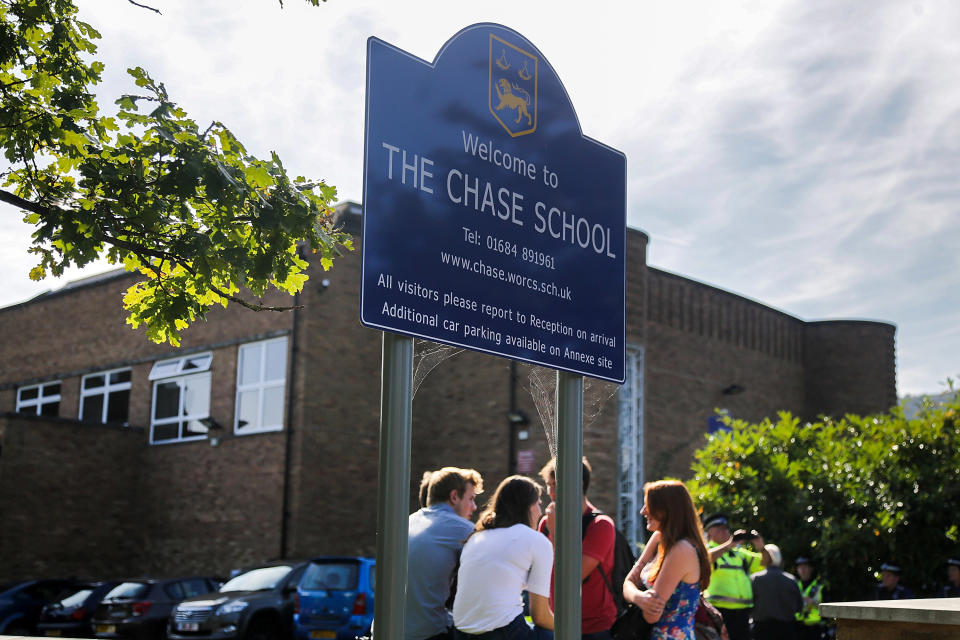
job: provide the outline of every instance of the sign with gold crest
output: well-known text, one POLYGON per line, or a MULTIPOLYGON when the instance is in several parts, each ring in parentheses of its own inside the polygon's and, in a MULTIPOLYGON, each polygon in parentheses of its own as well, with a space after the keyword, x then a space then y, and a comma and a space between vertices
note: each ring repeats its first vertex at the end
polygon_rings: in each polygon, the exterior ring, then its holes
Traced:
POLYGON ((373 37, 368 40, 362 255, 361 320, 363 325, 616 382, 624 381, 626 212, 626 160, 623 154, 584 135, 561 81, 542 53, 522 35, 499 24, 478 24, 467 27, 449 39, 431 63, 373 37))
POLYGON ((533 133, 536 129, 537 115, 537 97, 538 61, 535 55, 490 33, 489 70, 489 106, 491 112, 497 120, 512 137, 533 133))

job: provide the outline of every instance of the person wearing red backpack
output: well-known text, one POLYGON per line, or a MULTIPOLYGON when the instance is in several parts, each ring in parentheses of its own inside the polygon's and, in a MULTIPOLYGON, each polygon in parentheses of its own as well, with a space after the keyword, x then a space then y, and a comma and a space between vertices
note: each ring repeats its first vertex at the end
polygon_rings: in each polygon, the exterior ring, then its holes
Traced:
MULTIPOLYGON (((582 506, 585 522, 582 552, 582 603, 581 626, 582 640, 612 640, 609 630, 616 618, 618 612, 610 585, 610 577, 613 571, 616 534, 614 521, 608 516, 599 512, 586 497, 592 469, 585 456, 582 463, 583 478, 583 491, 582 506)), ((552 534, 555 529, 556 473, 555 460, 551 459, 539 472, 546 484, 551 500, 537 528, 554 543, 552 534)), ((554 584, 551 578, 550 605, 554 607, 554 584)))

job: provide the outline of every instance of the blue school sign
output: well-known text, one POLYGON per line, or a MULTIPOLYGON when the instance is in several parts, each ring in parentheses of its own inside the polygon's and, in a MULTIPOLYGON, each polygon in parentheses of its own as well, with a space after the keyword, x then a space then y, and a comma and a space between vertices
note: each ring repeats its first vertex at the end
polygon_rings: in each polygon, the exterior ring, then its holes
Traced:
POLYGON ((373 37, 368 42, 362 259, 361 321, 367 326, 622 383, 624 379, 625 304, 626 162, 623 154, 583 135, 566 91, 544 56, 520 34, 497 24, 477 24, 464 29, 447 42, 431 64, 373 37))

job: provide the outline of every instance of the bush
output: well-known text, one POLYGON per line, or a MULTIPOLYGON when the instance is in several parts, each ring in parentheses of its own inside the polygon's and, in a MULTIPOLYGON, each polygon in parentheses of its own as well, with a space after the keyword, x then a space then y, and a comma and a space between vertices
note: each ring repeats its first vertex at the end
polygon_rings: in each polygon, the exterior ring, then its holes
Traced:
POLYGON ((776 422, 766 420, 759 424, 731 421, 732 432, 715 434, 696 454, 689 489, 704 512, 728 512, 734 525, 759 529, 766 541, 778 544, 783 551, 785 568, 790 569, 797 555, 812 555, 828 585, 827 600, 845 601, 871 598, 881 562, 897 562, 903 569, 902 582, 911 587, 917 596, 932 595, 945 576, 945 559, 960 553, 960 535, 957 516, 960 510, 960 394, 952 393, 942 405, 926 404, 914 418, 906 418, 899 407, 884 415, 862 417, 851 415, 804 424, 788 413, 780 413, 776 422))

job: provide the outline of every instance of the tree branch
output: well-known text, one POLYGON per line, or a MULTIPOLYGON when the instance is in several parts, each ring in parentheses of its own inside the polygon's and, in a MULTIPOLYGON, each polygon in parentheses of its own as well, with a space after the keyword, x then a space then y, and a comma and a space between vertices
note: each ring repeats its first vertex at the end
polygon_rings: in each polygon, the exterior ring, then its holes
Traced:
POLYGON ((212 285, 208 285, 210 289, 219 295, 229 300, 253 311, 276 311, 280 312, 294 310, 300 310, 304 309, 304 305, 286 306, 272 306, 250 303, 242 299, 224 292, 218 288, 212 285))
POLYGON ((155 8, 136 2, 133 0, 128 0, 129 3, 135 6, 152 11, 158 14, 158 15, 162 15, 161 11, 155 8))
POLYGON ((12 128, 19 127, 27 123, 44 115, 42 112, 15 124, 0 126, 0 129, 7 129, 12 128))
POLYGON ((5 202, 19 208, 38 214, 42 216, 47 215, 51 212, 51 209, 35 202, 24 199, 14 194, 4 190, 0 190, 0 201, 5 202))

